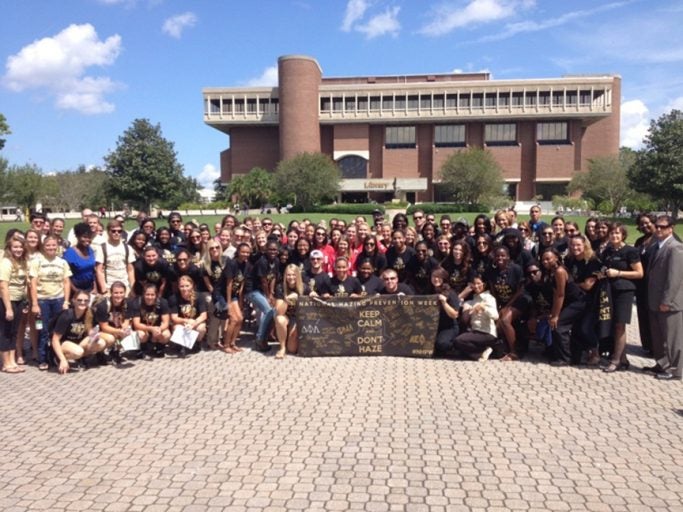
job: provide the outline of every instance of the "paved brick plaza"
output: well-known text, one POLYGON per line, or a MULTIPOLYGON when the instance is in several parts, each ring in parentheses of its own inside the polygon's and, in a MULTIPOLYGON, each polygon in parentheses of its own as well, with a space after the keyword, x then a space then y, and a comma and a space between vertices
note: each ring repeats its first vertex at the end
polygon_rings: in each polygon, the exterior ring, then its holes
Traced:
MULTIPOLYGON (((675 412, 683 407, 682 382, 660 382, 635 370, 608 375, 596 370, 552 367, 536 363, 466 362, 388 358, 275 359, 270 355, 247 352, 233 357, 210 351, 181 360, 171 358, 135 363, 124 369, 100 368, 63 377, 29 368, 25 375, 0 375, 2 394, 0 433, 6 446, 0 455, 0 510, 104 510, 108 511, 217 510, 432 510, 583 510, 608 511, 683 510, 683 418, 675 412)), ((631 356, 638 367, 650 361, 631 356)))

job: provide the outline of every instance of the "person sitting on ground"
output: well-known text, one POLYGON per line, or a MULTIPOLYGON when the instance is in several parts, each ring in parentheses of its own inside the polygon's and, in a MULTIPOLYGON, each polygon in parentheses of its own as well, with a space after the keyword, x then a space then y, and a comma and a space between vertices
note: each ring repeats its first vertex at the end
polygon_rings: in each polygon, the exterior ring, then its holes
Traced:
POLYGON ((133 302, 133 327, 137 334, 143 349, 141 354, 144 359, 149 360, 153 357, 165 357, 165 347, 170 341, 171 333, 169 329, 170 323, 170 313, 168 302, 160 296, 156 286, 150 283, 144 286, 142 296, 136 298, 133 302))
POLYGON ((110 360, 116 365, 120 365, 122 361, 119 348, 120 342, 125 338, 131 334, 131 317, 126 298, 127 288, 122 281, 116 281, 111 285, 108 297, 96 304, 94 315, 100 330, 100 337, 110 349, 110 360))
POLYGON ((284 359, 286 352, 296 353, 298 349, 298 334, 296 326, 296 309, 298 297, 308 295, 308 291, 303 282, 300 269, 297 265, 291 264, 284 269, 284 277, 281 283, 279 283, 276 289, 276 310, 275 323, 276 333, 279 345, 279 349, 276 355, 276 359, 284 359))
MULTIPOLYGON (((169 307, 171 314, 171 324, 174 331, 181 329, 196 331, 197 335, 194 345, 190 351, 197 352, 201 349, 201 343, 207 332, 207 322, 208 318, 207 309, 207 304, 203 297, 198 296, 193 280, 188 276, 183 276, 179 278, 178 287, 178 293, 173 295, 170 302, 169 307)), ((186 353, 185 347, 180 347, 179 357, 183 357, 186 353)))

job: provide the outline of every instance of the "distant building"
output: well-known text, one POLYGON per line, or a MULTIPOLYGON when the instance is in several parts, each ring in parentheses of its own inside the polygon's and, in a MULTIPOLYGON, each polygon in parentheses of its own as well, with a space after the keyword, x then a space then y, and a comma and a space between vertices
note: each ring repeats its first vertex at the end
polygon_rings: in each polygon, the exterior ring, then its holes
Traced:
POLYGON ((440 74, 323 78, 319 63, 311 57, 292 55, 278 58, 278 87, 245 87, 207 88, 203 90, 205 123, 230 136, 230 147, 221 153, 221 179, 225 183, 257 166, 273 170, 281 159, 288 159, 302 152, 322 152, 334 159, 342 170, 342 201, 388 200, 395 196, 414 201, 445 200, 438 184, 439 169, 448 156, 471 146, 484 147, 491 151, 502 167, 510 196, 518 200, 529 200, 538 194, 545 199, 566 192, 566 186, 576 172, 586 170, 589 160, 598 156, 618 154, 619 142, 621 77, 613 75, 569 76, 551 79, 493 80, 488 73, 440 74))

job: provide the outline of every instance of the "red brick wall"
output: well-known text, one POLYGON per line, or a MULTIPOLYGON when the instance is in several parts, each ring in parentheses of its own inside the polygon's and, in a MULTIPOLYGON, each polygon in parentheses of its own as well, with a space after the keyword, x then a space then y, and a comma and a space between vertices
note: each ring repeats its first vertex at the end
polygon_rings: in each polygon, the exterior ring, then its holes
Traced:
POLYGON ((581 170, 588 170, 588 160, 600 156, 617 155, 619 150, 620 132, 621 78, 615 77, 613 82, 612 101, 612 116, 601 119, 594 123, 586 125, 580 150, 581 154, 581 170))
POLYGON ((329 125, 325 125, 320 127, 320 141, 321 146, 320 151, 325 154, 333 158, 334 144, 334 127, 329 125))
POLYGON ((254 167, 261 167, 270 170, 274 170, 279 160, 279 135, 277 127, 239 127, 231 130, 230 170, 234 174, 246 174, 254 167))
POLYGON ((369 124, 340 124, 333 127, 334 147, 334 151, 368 151, 370 146, 369 135, 369 124))
POLYGON ((522 163, 522 151, 520 146, 516 145, 517 146, 487 146, 486 149, 490 151, 503 170, 503 175, 504 179, 518 179, 520 176, 520 170, 522 163))
POLYGON ((370 126, 369 132, 370 134, 370 141, 369 146, 370 154, 368 171, 368 178, 373 178, 377 179, 383 177, 383 167, 384 163, 383 159, 384 151, 384 126, 378 125, 370 126))
POLYGON ((228 148, 220 153, 220 163, 221 181, 225 183, 231 180, 232 173, 231 170, 231 150, 228 148))
POLYGON ((518 140, 521 144, 520 153, 520 166, 514 175, 503 174, 507 178, 521 178, 517 188, 517 199, 522 200, 529 200, 533 197, 535 188, 534 180, 537 168, 536 139, 536 123, 531 121, 517 123, 517 132, 518 140))
POLYGON ((561 145, 537 145, 537 168, 536 177, 538 181, 551 178, 566 178, 568 182, 574 176, 574 166, 575 146, 572 144, 565 144, 561 145))
POLYGON ((383 149, 383 164, 384 169, 383 178, 412 178, 416 177, 416 171, 418 167, 418 148, 409 148, 405 149, 402 148, 398 149, 383 149))

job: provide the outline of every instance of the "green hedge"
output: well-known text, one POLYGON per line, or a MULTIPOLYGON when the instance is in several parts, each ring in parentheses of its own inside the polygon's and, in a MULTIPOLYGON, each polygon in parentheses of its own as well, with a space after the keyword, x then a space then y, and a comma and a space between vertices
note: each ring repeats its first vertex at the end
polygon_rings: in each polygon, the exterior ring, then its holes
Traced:
POLYGON ((385 211, 385 206, 380 204, 362 203, 351 203, 347 204, 341 203, 340 204, 324 205, 317 205, 309 209, 305 212, 298 206, 296 204, 290 211, 291 213, 317 213, 340 214, 346 214, 365 215, 372 214, 376 209, 384 213, 385 211))
POLYGON ((421 210, 427 214, 452 213, 466 213, 488 211, 488 208, 482 205, 478 204, 445 203, 420 203, 422 204, 412 205, 407 209, 406 214, 411 215, 416 210, 421 210))

